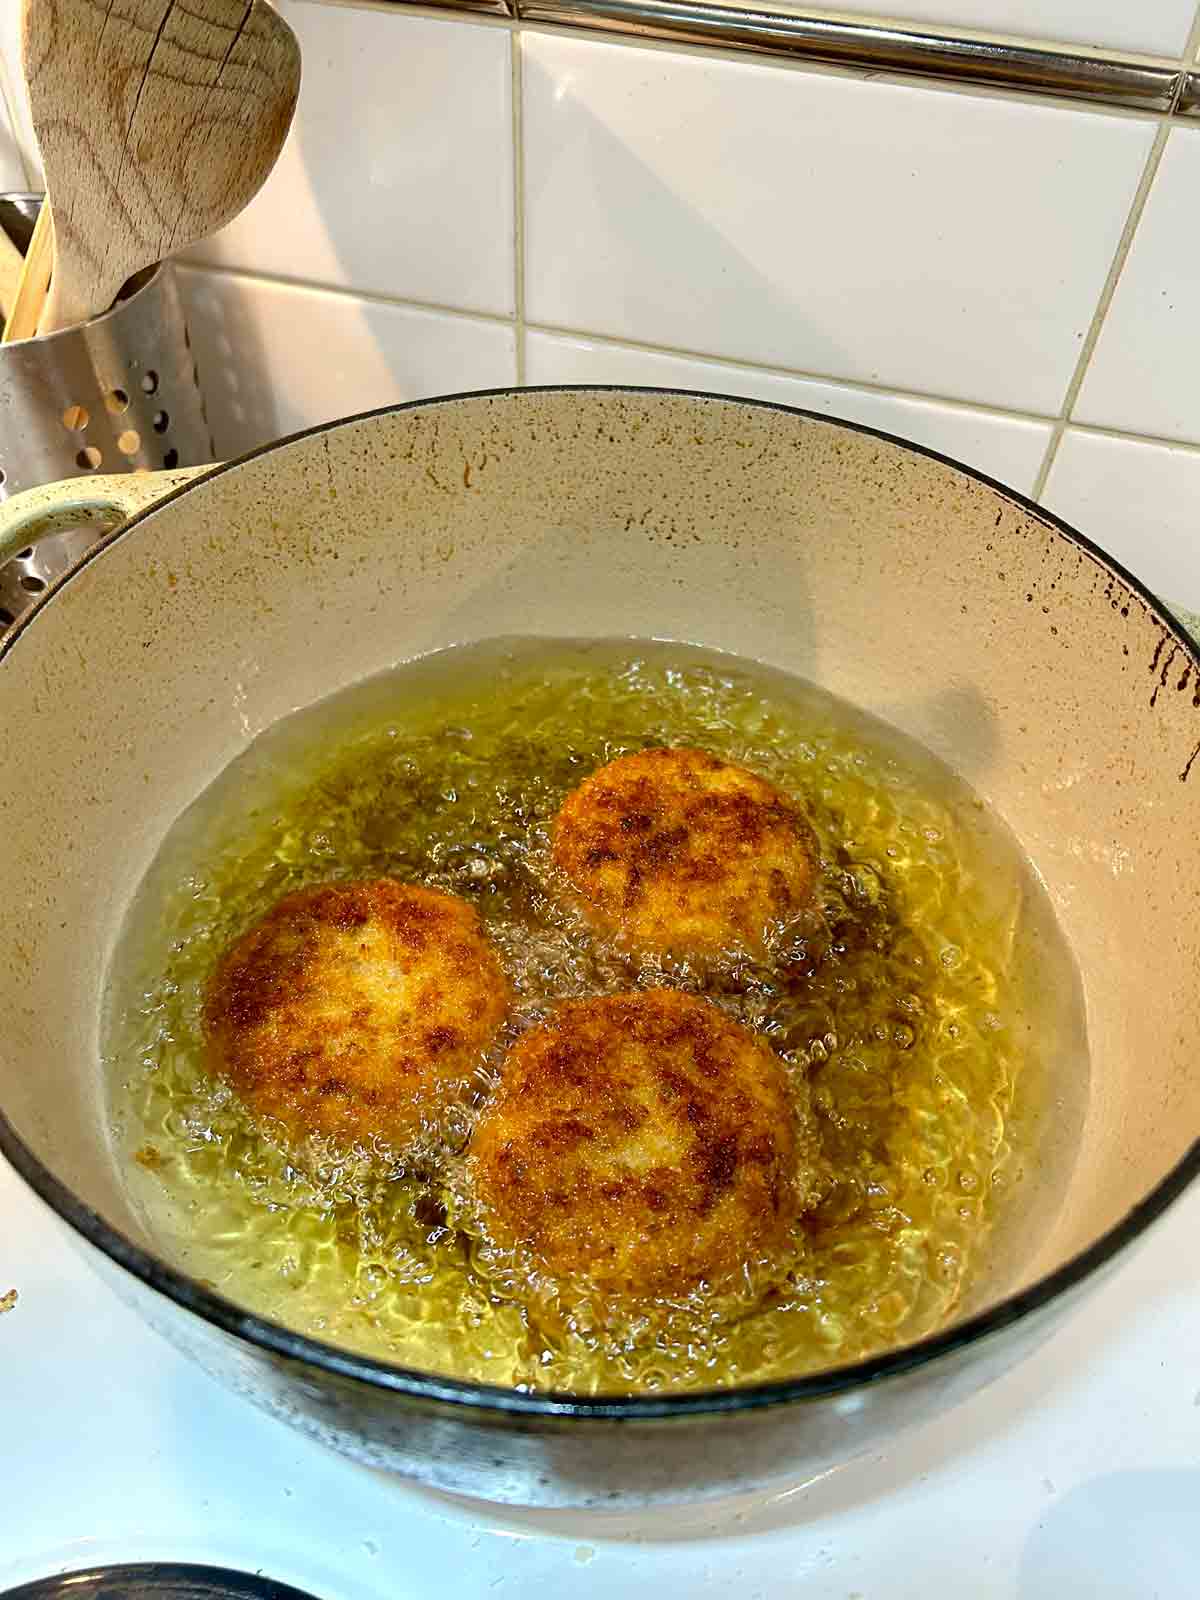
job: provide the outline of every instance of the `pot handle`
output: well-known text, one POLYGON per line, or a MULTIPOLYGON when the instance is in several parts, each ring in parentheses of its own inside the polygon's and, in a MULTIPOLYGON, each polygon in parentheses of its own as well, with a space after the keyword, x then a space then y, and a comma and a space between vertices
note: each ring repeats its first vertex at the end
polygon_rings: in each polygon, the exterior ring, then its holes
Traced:
POLYGON ((70 479, 31 489, 0 503, 0 635, 29 616, 92 549, 135 515, 194 479, 212 470, 212 465, 152 473, 132 473, 70 479))

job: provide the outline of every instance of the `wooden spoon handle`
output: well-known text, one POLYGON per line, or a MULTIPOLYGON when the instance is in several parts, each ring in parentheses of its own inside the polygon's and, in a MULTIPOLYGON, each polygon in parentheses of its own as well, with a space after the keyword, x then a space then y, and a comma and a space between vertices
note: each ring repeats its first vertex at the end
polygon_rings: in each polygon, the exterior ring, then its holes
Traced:
POLYGON ((40 210, 9 315, 5 324, 3 339, 5 343, 32 337, 36 334, 52 273, 54 248, 52 219, 49 201, 45 198, 40 210))

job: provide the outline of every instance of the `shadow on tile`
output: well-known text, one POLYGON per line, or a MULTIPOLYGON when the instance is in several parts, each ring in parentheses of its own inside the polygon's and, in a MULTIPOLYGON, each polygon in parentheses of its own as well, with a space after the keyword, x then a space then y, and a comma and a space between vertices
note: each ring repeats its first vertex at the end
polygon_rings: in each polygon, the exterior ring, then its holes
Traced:
POLYGON ((269 359, 246 299, 217 276, 183 270, 179 277, 199 378, 218 459, 229 460, 278 437, 281 430, 278 405, 271 386, 269 359))
POLYGON ((1200 1469, 1163 1469, 1109 1473, 1082 1483, 1051 1504, 1025 1544, 1015 1594, 1021 1600, 1056 1600, 1063 1596, 1087 1596, 1089 1600, 1145 1600, 1148 1595, 1179 1596, 1194 1594, 1200 1581, 1200 1469))

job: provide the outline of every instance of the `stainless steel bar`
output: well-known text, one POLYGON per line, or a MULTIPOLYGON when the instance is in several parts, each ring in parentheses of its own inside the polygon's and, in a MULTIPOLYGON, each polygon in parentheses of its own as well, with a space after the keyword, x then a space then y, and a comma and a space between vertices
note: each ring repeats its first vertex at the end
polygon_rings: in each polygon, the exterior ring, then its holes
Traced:
POLYGON ((1193 118, 1200 117, 1200 71, 1193 70, 1185 73, 1176 110, 1181 115, 1193 118))
POLYGON ((654 40, 705 45, 875 71, 886 71, 1155 112, 1171 111, 1185 75, 1181 66, 1168 60, 1038 42, 936 33, 920 26, 704 3, 700 0, 513 0, 518 18, 526 22, 582 28, 654 40))

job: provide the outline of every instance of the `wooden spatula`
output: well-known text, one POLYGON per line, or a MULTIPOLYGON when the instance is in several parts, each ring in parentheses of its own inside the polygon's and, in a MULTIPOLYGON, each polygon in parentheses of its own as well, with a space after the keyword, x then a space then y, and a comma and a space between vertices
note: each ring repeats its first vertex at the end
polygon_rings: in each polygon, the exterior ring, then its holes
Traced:
POLYGON ((271 171, 288 131, 299 88, 301 56, 293 32, 262 0, 52 0, 24 0, 22 49, 31 107, 54 215, 55 258, 50 290, 38 331, 51 332, 106 311, 131 275, 213 233, 246 206, 271 171))

